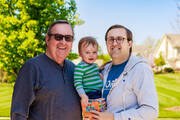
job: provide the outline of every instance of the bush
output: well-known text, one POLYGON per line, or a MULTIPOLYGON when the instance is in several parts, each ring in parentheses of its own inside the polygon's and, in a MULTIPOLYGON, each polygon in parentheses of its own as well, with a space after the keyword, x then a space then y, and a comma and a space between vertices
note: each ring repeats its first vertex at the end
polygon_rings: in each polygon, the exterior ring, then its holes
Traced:
POLYGON ((164 72, 169 73, 174 73, 174 72, 173 68, 169 67, 165 67, 167 68, 164 68, 164 72))
POLYGON ((159 70, 153 70, 154 74, 160 74, 164 72, 161 70, 157 71, 159 70))
POLYGON ((155 62, 156 66, 160 67, 166 64, 165 59, 163 57, 161 52, 160 51, 159 58, 155 58, 155 62))

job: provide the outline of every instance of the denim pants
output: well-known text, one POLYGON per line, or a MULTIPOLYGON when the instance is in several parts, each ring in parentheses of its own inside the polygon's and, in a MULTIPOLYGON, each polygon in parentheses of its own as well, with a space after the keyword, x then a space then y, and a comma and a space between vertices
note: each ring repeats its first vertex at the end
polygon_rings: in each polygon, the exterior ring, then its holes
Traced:
POLYGON ((96 99, 101 98, 101 94, 102 95, 100 90, 95 90, 97 91, 94 91, 86 93, 86 94, 89 98, 90 99, 96 99))

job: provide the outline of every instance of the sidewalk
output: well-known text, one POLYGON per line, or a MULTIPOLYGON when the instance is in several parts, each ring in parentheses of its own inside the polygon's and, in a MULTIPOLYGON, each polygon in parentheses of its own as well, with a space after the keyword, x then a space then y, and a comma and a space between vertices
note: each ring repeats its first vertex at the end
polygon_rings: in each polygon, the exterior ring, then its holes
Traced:
POLYGON ((0 117, 0 120, 8 120, 9 119, 10 120, 10 117, 0 117))

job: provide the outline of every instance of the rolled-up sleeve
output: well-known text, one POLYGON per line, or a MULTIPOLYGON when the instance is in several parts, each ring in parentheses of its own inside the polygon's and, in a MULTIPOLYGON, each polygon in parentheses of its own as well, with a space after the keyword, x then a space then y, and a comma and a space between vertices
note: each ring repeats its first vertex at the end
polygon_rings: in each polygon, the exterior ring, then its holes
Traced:
POLYGON ((19 72, 18 76, 15 83, 14 88, 12 99, 11 112, 11 119, 14 120, 27 120, 29 112, 30 107, 33 102, 35 98, 34 88, 35 82, 37 75, 36 77, 37 72, 35 68, 35 65, 30 62, 26 62, 23 66, 19 72))

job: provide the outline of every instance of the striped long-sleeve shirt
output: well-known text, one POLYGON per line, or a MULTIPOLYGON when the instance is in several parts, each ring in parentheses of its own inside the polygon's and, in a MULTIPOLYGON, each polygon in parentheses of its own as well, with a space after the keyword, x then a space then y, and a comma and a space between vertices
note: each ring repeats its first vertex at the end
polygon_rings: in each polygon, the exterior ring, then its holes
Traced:
POLYGON ((75 67, 74 76, 74 84, 79 95, 85 94, 85 93, 97 90, 101 90, 103 85, 103 82, 100 77, 99 72, 99 67, 98 69, 97 64, 93 63, 94 64, 88 64, 82 61, 83 62, 81 62, 75 67))

